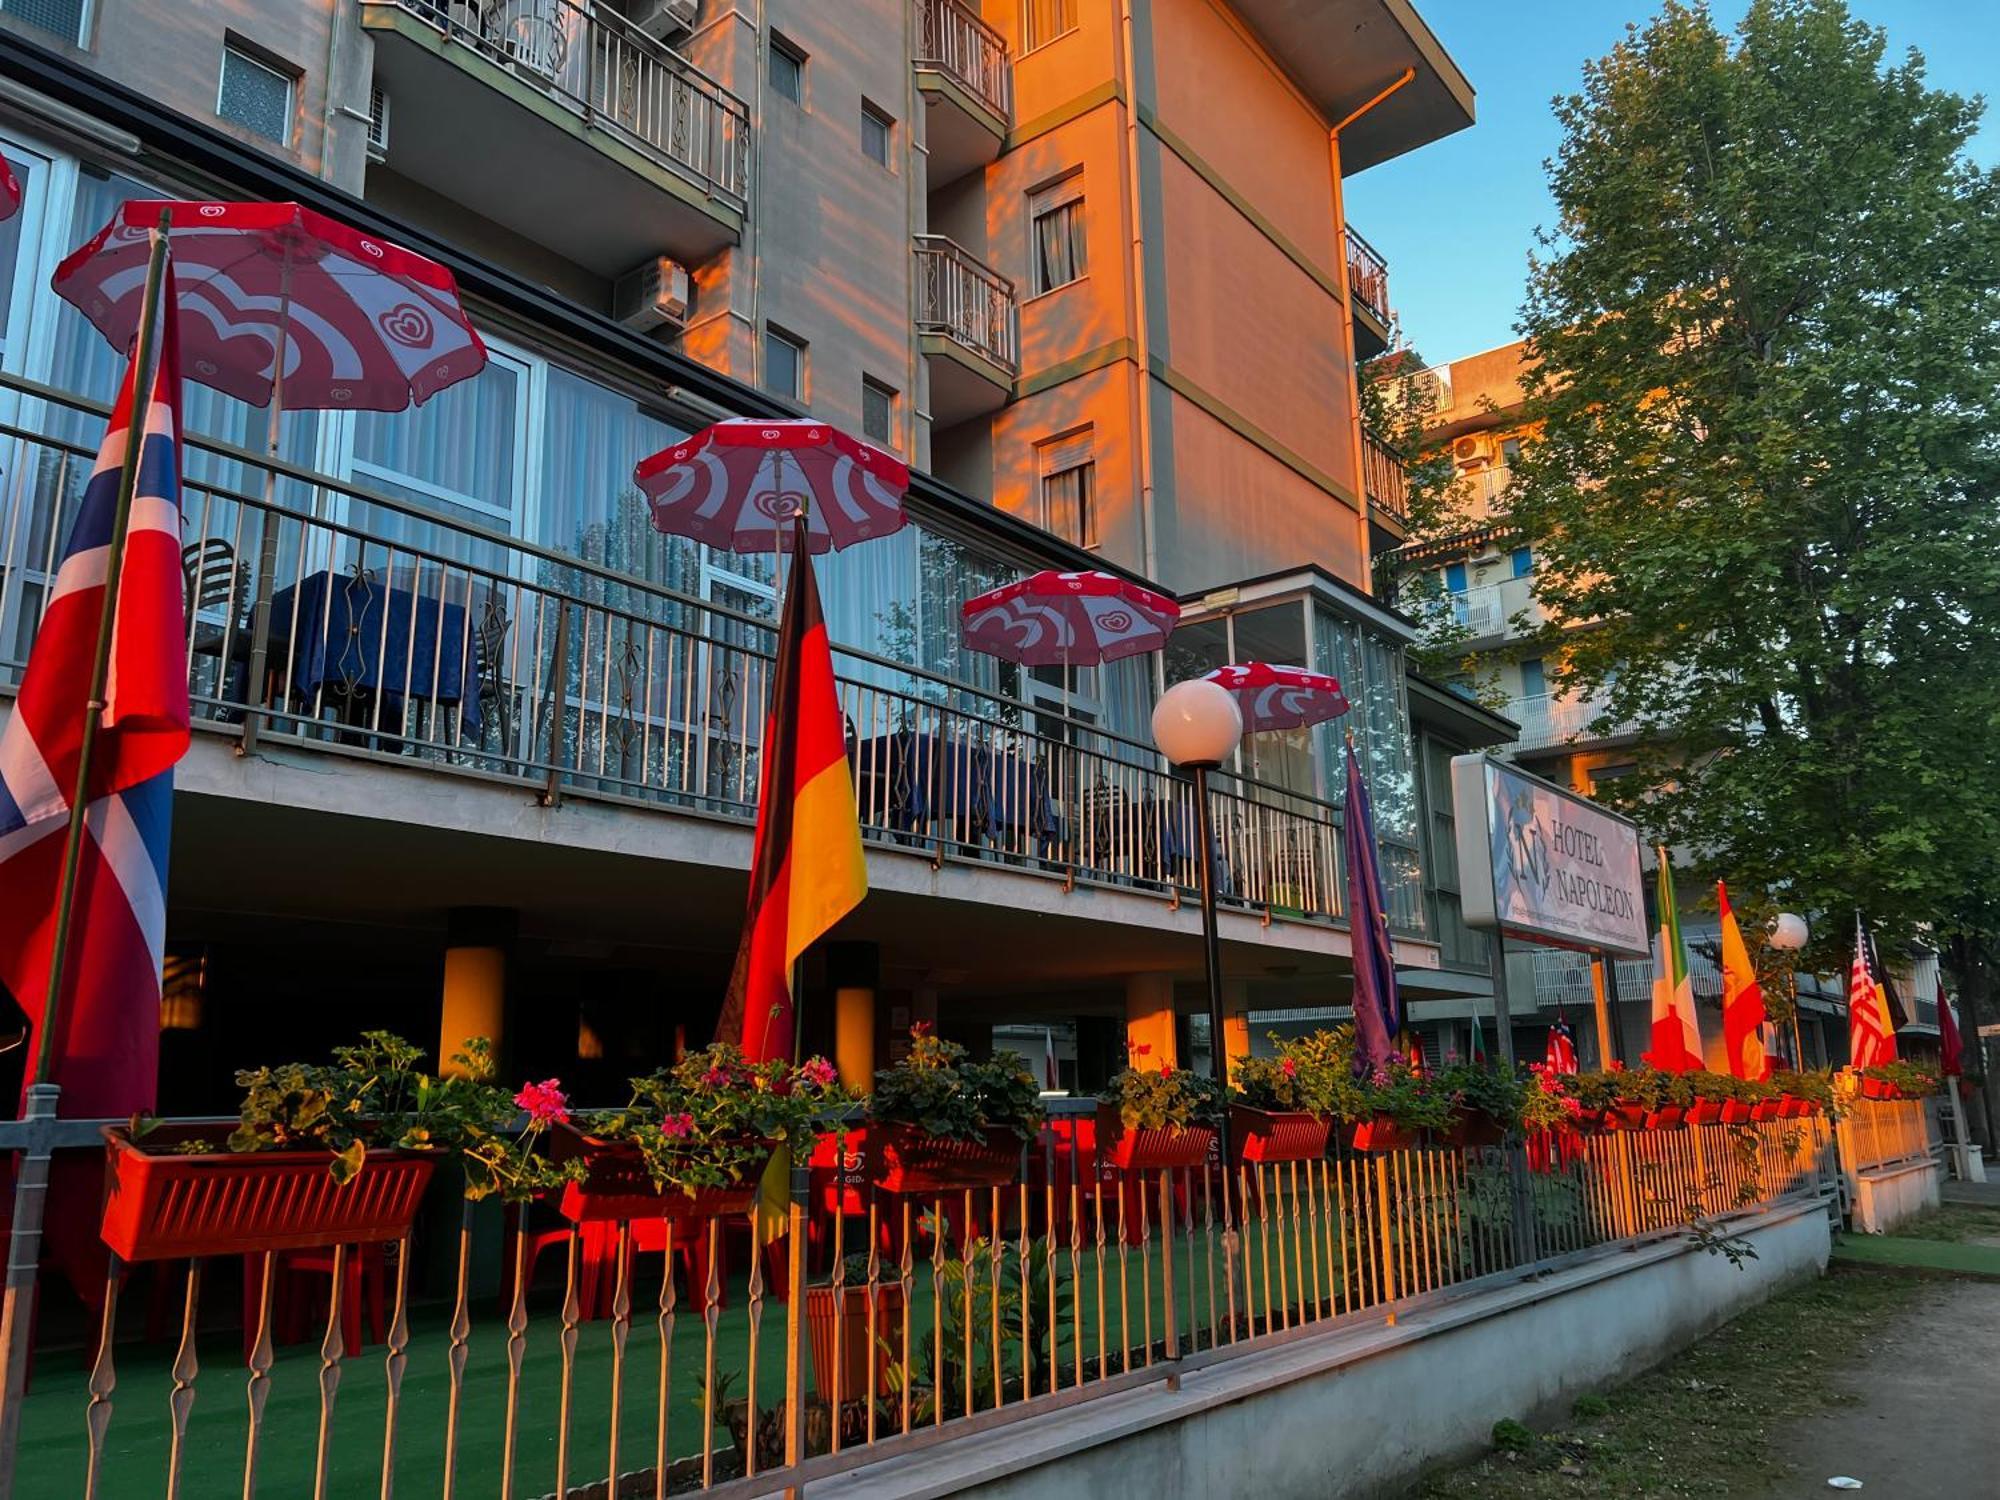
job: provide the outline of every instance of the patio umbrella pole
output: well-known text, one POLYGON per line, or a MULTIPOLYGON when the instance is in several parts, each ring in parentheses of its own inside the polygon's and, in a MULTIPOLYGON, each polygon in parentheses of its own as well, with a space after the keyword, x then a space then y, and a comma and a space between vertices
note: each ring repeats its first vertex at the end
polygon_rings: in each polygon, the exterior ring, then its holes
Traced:
POLYGON ((152 240, 135 343, 127 444, 121 463, 103 585, 103 596, 58 890, 47 990, 38 1033, 26 1114, 44 1131, 22 1155, 17 1171, 3 1301, 0 1305, 0 1366, 4 1366, 4 1387, 0 1392, 0 1499, 10 1497, 26 1378, 35 1291, 58 1091, 50 1082, 89 797, 90 774, 105 697, 122 562, 153 386, 161 280, 165 269, 169 222, 165 214, 152 240))
POLYGON ((243 757, 255 753, 261 717, 258 695, 267 670, 270 627, 270 612, 278 548, 278 522, 275 514, 276 464, 281 448, 280 425, 283 412, 283 390, 289 343, 289 309, 291 294, 291 259, 288 252, 281 269, 278 332, 267 435, 267 463, 263 476, 258 569, 252 619, 252 640, 246 687, 248 704, 237 754, 243 757))

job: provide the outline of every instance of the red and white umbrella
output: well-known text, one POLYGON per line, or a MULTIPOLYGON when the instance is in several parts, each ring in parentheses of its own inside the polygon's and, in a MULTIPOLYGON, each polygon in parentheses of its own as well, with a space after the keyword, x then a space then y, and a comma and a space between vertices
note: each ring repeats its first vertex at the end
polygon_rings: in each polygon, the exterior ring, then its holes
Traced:
POLYGON ((4 156, 0 156, 0 222, 14 216, 22 206, 23 192, 19 179, 4 156))
POLYGON ((168 218, 183 374, 253 405, 400 411, 483 369, 488 353, 461 305, 453 274, 425 256, 358 231, 294 203, 133 200, 123 203, 99 233, 60 264, 52 285, 121 350, 136 331, 150 230, 168 218))
POLYGON ((1203 675, 1222 686, 1236 698, 1246 732, 1255 732, 1302 728, 1348 713, 1350 706, 1336 677, 1300 668, 1252 661, 1220 667, 1203 675))
POLYGON ((633 480, 649 500, 655 529, 740 553, 784 551, 793 519, 805 517, 808 551, 817 554, 897 532, 908 520, 902 503, 911 477, 907 466, 893 455, 821 421, 740 419, 721 421, 639 462, 633 480))
POLYGON ((970 648, 1029 666, 1093 666, 1161 648, 1177 624, 1181 608, 1173 599, 1103 571, 1062 572, 1045 570, 966 600, 961 611, 961 637, 970 648))

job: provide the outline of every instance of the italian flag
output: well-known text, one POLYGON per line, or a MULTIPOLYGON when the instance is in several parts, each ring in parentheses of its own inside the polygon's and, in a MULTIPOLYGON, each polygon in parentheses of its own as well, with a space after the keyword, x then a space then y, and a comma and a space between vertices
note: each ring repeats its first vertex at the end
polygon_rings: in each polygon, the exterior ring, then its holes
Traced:
POLYGON ((1657 853, 1656 888, 1659 917, 1651 1014, 1651 1048, 1643 1054, 1643 1061, 1663 1071, 1680 1072, 1704 1069, 1701 1039, 1694 1006, 1690 976, 1674 896, 1671 868, 1664 846, 1657 853))

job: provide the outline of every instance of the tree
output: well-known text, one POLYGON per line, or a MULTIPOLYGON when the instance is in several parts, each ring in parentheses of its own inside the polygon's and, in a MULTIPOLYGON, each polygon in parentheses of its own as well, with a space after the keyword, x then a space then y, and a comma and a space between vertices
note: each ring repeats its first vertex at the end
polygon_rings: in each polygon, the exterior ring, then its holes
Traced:
POLYGON ((1929 927, 1953 965, 1982 969, 1994 944, 2000 799, 1993 752, 2000 708, 2000 177, 1964 158, 1983 105, 1926 86, 1920 55, 1885 66, 1885 38, 1833 0, 1754 0, 1732 42, 1702 6, 1674 1, 1585 72, 1582 91, 1554 104, 1565 136, 1549 171, 1561 218, 1533 262, 1521 326, 1533 361, 1527 414, 1542 430, 1517 467, 1510 514, 1533 544, 1559 684, 1603 697, 1598 729, 1629 725, 1651 746, 1628 795, 1653 836, 1692 847, 1704 871, 1819 914, 1815 959, 1837 963, 1858 907, 1890 943, 1929 927))

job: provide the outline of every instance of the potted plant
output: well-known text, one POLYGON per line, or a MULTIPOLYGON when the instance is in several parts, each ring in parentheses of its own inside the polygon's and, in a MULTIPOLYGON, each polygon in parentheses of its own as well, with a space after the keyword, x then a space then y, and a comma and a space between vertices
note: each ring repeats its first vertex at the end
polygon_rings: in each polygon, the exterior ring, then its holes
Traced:
POLYGON ((781 1058, 751 1064, 735 1046, 719 1043, 688 1055, 671 1067, 631 1080, 632 1098, 622 1110, 593 1112, 557 1125, 556 1155, 582 1163, 580 1172, 565 1190, 559 1210, 574 1223, 658 1218, 705 1219, 750 1211, 766 1164, 778 1145, 808 1146, 817 1117, 848 1102, 831 1064, 819 1057, 795 1066, 781 1058))
POLYGON ((1486 1065, 1456 1061, 1443 1067, 1432 1081, 1433 1088, 1445 1097, 1451 1111, 1451 1120, 1441 1133, 1443 1143, 1461 1148, 1498 1145, 1508 1132, 1521 1128, 1528 1093, 1542 1093, 1538 1085, 1532 1087, 1507 1064, 1486 1065))
MULTIPOLYGON (((293 1249, 402 1238, 408 1231, 437 1163, 450 1154, 463 1162, 467 1197, 524 1196, 565 1180, 567 1171, 533 1149, 550 1121, 531 1116, 525 1133, 509 1134, 520 1106, 494 1082, 491 1049, 484 1039, 469 1041, 453 1077, 420 1072, 421 1049, 387 1032, 368 1032, 357 1045, 335 1049, 332 1064, 290 1063, 238 1072, 245 1095, 237 1127, 169 1126, 143 1120, 107 1129, 107 1189, 100 1230, 105 1243, 125 1261, 293 1249)), ((550 1079, 543 1087, 560 1102, 560 1088, 550 1079)))
POLYGON ((1651 1086, 1638 1082, 1638 1072, 1614 1067, 1568 1075, 1563 1080, 1563 1089, 1579 1105, 1576 1119, 1580 1128, 1596 1131, 1642 1128, 1649 1106, 1644 1096, 1651 1086))
POLYGON ((840 1396, 843 1403, 891 1394, 891 1349, 900 1347, 904 1300, 900 1281, 878 1279, 874 1287, 872 1329, 867 1255, 850 1255, 843 1264, 843 1283, 838 1289, 830 1282, 807 1285, 805 1308, 817 1396, 830 1403, 834 1398, 835 1344, 839 1343, 840 1396), (870 1390, 870 1370, 875 1378, 870 1390))
POLYGON ((1766 1097, 1775 1097, 1775 1091, 1762 1082, 1737 1078, 1732 1075, 1702 1070, 1685 1075, 1691 1098, 1687 1107, 1686 1122, 1691 1125, 1725 1124, 1731 1126, 1752 1121, 1755 1103, 1766 1097))
POLYGON ((997 1186, 1014 1180, 1023 1145, 1034 1140, 1045 1118, 1037 1081, 1018 1054, 1000 1053, 984 1063, 970 1060, 964 1047, 935 1036, 925 1024, 913 1028, 909 1054, 894 1067, 877 1072, 863 1148, 874 1185, 887 1192, 934 1194, 997 1186))
MULTIPOLYGON (((1200 1166, 1206 1162, 1215 1136, 1209 1122, 1216 1116, 1219 1100, 1212 1080, 1168 1064, 1156 1070, 1142 1070, 1129 1066, 1113 1077, 1099 1100, 1097 1131, 1099 1160, 1128 1171, 1200 1166)), ((1133 1058, 1143 1058, 1150 1050, 1143 1044, 1132 1049, 1133 1058)))
POLYGON ((1830 1115, 1837 1113, 1837 1095, 1831 1075, 1824 1072, 1777 1070, 1769 1079, 1772 1092, 1754 1106, 1759 1118, 1786 1118, 1787 1106, 1792 1107, 1789 1117, 1796 1118, 1820 1111, 1830 1115))
POLYGON ((1918 1099, 1937 1092, 1937 1077, 1916 1064, 1899 1059, 1885 1064, 1866 1067, 1860 1070, 1859 1091, 1862 1097, 1879 1100, 1918 1099))
POLYGON ((1352 1079, 1349 1055, 1330 1043, 1331 1033, 1282 1042, 1274 1033, 1271 1040, 1279 1045, 1275 1057, 1244 1057, 1230 1065, 1232 1091, 1229 1104, 1231 1154, 1237 1164, 1306 1160, 1323 1156, 1334 1119, 1357 1115, 1360 1092, 1352 1079))
POLYGON ((1352 1139, 1353 1148, 1363 1151, 1394 1151, 1414 1145, 1424 1130, 1442 1131, 1451 1125, 1453 1109, 1451 1100, 1404 1059, 1398 1058, 1376 1071, 1366 1084, 1366 1116, 1356 1124, 1352 1139))

